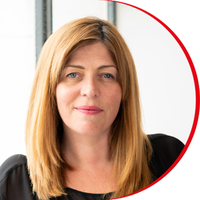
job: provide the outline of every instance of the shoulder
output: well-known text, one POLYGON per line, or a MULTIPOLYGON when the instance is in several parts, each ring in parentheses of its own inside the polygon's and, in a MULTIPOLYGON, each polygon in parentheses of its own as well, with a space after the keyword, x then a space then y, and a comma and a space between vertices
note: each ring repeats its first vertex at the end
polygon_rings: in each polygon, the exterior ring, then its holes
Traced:
POLYGON ((153 149, 160 150, 165 150, 165 149, 169 150, 169 154, 172 150, 174 154, 176 152, 179 153, 183 150, 184 144, 178 139, 174 137, 164 134, 150 134, 152 135, 147 135, 152 145, 153 149))
POLYGON ((148 137, 151 142, 151 143, 155 144, 154 143, 156 144, 161 142, 163 144, 173 144, 182 145, 180 146, 184 145, 180 140, 172 136, 170 136, 165 134, 157 133, 159 134, 155 134, 147 135, 148 137))
POLYGON ((19 167, 23 165, 26 165, 27 163, 27 161, 26 156, 19 154, 15 154, 17 155, 14 155, 10 157, 6 160, 4 162, 1 166, 0 169, 0 182, 11 173, 19 167))
POLYGON ((155 177, 157 178, 163 174, 168 169, 169 169, 172 164, 173 164, 180 154, 184 147, 184 144, 178 139, 174 137, 164 134, 154 134, 150 135, 147 135, 151 143, 153 149, 153 153, 151 161, 151 163, 153 166, 152 171, 155 177))
POLYGON ((26 156, 22 155, 14 155, 9 158, 1 165, 0 170, 0 198, 8 200, 16 199, 25 200, 33 200, 34 198, 32 192, 32 185, 30 180, 28 171, 27 166, 27 161, 26 156))

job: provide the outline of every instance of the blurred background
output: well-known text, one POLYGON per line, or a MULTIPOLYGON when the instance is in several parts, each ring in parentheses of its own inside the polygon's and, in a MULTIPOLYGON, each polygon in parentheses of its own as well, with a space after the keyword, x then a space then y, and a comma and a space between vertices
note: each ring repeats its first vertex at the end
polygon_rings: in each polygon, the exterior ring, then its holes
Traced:
POLYGON ((41 47, 50 34, 54 32, 64 24, 74 19, 87 16, 96 16, 103 19, 108 20, 115 24, 127 43, 132 53, 137 70, 141 95, 144 129, 147 134, 160 133, 164 133, 178 138, 185 144, 192 128, 195 109, 195 93, 193 77, 187 60, 182 50, 177 42, 165 28, 150 16, 139 10, 123 4, 96 0, 17 0, 0 0, 0 89, 1 93, 0 106, 0 166, 5 159, 14 154, 26 154, 25 147, 25 126, 28 103, 35 71, 37 58, 40 52, 41 47))

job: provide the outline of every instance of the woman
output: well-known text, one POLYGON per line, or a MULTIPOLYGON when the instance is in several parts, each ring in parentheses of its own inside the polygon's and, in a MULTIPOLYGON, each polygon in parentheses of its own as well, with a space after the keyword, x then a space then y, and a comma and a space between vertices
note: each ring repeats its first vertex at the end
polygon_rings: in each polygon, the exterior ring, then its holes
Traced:
POLYGON ((1 167, 0 179, 1 183, 1 198, 6 200, 15 199, 24 199, 28 200, 39 199, 73 199, 102 199, 120 197, 137 191, 148 185, 164 173, 172 164, 180 153, 184 145, 177 139, 161 134, 146 136, 142 130, 138 83, 134 63, 130 52, 125 42, 115 27, 106 21, 95 18, 83 18, 68 23, 52 34, 43 47, 38 63, 29 105, 26 128, 26 137, 27 157, 20 155, 16 155, 8 159, 1 167))

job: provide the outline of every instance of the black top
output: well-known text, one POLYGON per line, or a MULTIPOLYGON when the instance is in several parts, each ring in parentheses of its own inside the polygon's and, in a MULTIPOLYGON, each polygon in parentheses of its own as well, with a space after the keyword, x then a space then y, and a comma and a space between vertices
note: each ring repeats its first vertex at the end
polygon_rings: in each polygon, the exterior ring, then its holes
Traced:
MULTIPOLYGON (((25 155, 14 155, 6 160, 2 165, 0 169, 0 200, 38 200, 37 195, 32 193, 31 186, 31 180, 29 179, 29 175, 27 169, 27 161, 25 155)), ((151 162, 150 168, 155 180, 161 176, 174 162, 181 152, 184 146, 184 144, 176 138, 162 134, 155 134, 151 135, 147 135, 150 140, 153 148, 153 154, 151 162)), ((60 200, 98 200, 102 199, 102 194, 95 194, 87 193, 75 190, 76 189, 66 188, 65 190, 68 195, 66 196, 62 196, 55 198, 51 198, 51 200, 55 199, 60 200)), ((104 199, 108 199, 110 194, 105 195, 104 199)))

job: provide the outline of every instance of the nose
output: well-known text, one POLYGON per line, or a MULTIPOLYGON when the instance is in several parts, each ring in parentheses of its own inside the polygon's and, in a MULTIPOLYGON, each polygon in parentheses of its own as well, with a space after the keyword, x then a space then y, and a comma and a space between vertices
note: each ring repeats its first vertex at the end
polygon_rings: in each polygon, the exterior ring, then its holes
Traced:
POLYGON ((95 98, 99 96, 100 94, 100 90, 99 85, 97 80, 94 79, 96 78, 89 78, 85 80, 82 85, 81 91, 81 95, 87 97, 91 99, 91 98, 95 98))

